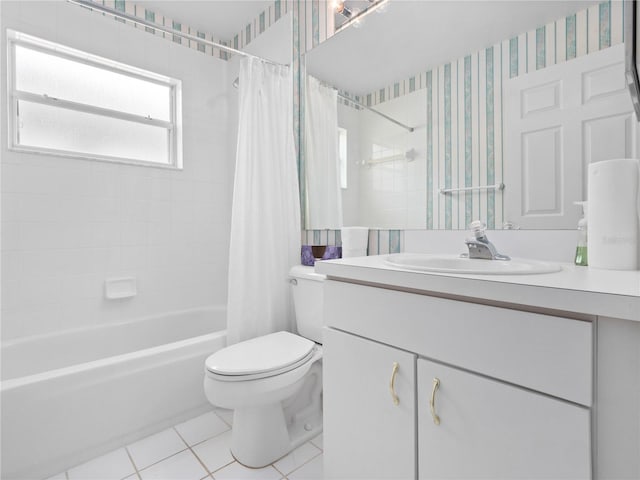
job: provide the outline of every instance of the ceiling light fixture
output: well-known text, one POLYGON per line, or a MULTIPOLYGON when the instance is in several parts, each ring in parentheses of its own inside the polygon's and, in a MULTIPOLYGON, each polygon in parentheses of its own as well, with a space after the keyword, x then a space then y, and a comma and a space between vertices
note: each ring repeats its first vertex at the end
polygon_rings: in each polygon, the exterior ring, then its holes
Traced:
POLYGON ((342 13, 348 19, 344 23, 335 28, 334 34, 352 24, 359 24, 362 19, 368 15, 376 11, 383 6, 388 3, 389 0, 377 0, 372 2, 366 9, 359 12, 354 15, 352 11, 345 6, 343 0, 340 0, 335 3, 337 13, 342 13), (343 9, 347 9, 349 11, 349 15, 346 15, 339 10, 341 4, 343 9))
POLYGON ((346 3, 342 0, 337 0, 334 4, 335 12, 342 15, 348 19, 352 17, 353 13, 353 11, 344 4, 346 3))

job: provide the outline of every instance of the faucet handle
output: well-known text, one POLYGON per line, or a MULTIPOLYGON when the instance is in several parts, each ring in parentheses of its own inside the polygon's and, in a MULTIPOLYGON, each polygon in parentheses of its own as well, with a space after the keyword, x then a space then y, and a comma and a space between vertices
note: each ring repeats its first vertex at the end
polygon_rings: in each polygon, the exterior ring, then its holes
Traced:
POLYGON ((476 239, 479 239, 485 237, 486 224, 483 222, 479 220, 475 220, 470 223, 469 227, 472 231, 473 232, 476 239))

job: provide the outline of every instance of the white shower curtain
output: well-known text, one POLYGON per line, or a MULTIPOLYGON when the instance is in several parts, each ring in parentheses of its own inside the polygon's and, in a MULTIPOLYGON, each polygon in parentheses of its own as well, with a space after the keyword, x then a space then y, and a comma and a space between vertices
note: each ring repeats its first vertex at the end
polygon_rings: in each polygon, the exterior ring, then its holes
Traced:
POLYGON ((238 138, 232 212, 228 284, 228 344, 282 330, 292 330, 294 325, 288 275, 290 267, 300 263, 300 208, 297 169, 293 133, 292 75, 289 67, 272 65, 256 59, 248 58, 242 60, 239 79, 240 100, 238 138))
POLYGON ((317 79, 308 75, 306 86, 305 119, 306 163, 306 228, 311 229, 338 229, 342 227, 342 196, 340 187, 337 100, 337 91, 321 84, 317 79))

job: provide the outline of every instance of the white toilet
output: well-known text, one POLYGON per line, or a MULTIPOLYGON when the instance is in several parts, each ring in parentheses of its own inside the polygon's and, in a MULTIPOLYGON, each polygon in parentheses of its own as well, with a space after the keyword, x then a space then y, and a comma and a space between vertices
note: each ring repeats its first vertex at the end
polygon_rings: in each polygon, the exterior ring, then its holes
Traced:
POLYGON ((248 467, 259 468, 274 462, 322 431, 322 345, 322 312, 324 275, 315 273, 313 267, 295 266, 290 272, 298 335, 283 331, 255 338, 229 346, 209 356, 205 363, 204 389, 207 399, 215 406, 234 410, 231 447, 231 452, 237 461, 248 467))

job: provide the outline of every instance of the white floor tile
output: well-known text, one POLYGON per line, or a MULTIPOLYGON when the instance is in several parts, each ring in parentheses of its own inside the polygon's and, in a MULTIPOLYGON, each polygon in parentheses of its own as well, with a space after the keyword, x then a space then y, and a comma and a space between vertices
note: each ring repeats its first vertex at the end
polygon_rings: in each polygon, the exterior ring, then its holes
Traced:
POLYGON ((301 467, 288 475, 287 478, 290 480, 324 480, 323 461, 323 455, 319 455, 309 462, 305 464, 301 467))
POLYGON ((305 443, 284 457, 273 464, 274 467, 286 476, 288 474, 303 465, 316 456, 322 453, 320 449, 310 443, 305 443))
POLYGON ((233 421, 233 410, 219 408, 215 408, 215 413, 220 417, 228 424, 232 427, 233 421))
POLYGON ((113 479, 120 480, 136 472, 135 469, 129 457, 124 448, 119 449, 111 452, 68 470, 68 478, 72 480, 76 479, 81 480, 92 480, 96 479, 103 480, 108 480, 113 479))
POLYGON ((127 448, 137 468, 140 470, 147 467, 187 448, 187 446, 173 428, 170 428, 131 444, 127 448))
POLYGON ((252 469, 245 467, 237 462, 235 462, 230 465, 218 471, 213 475, 216 480, 279 480, 283 477, 277 470, 270 466, 258 469, 252 469))
POLYGON ((229 430, 230 427, 212 411, 211 411, 175 426, 177 431, 190 446, 215 436, 225 431, 229 430))
POLYGON ((62 472, 58 474, 47 478, 46 480, 66 480, 67 478, 65 472, 62 472))
POLYGON ((193 447, 194 452, 207 467, 210 472, 214 472, 231 463, 234 461, 233 457, 230 452, 231 436, 231 432, 230 430, 215 437, 205 441, 193 447))
POLYGON ((323 435, 322 433, 312 439, 311 442, 319 448, 322 449, 324 449, 323 442, 323 435))
POLYGON ((193 454, 190 450, 186 450, 153 465, 139 472, 142 480, 199 480, 208 475, 208 473, 193 454))

